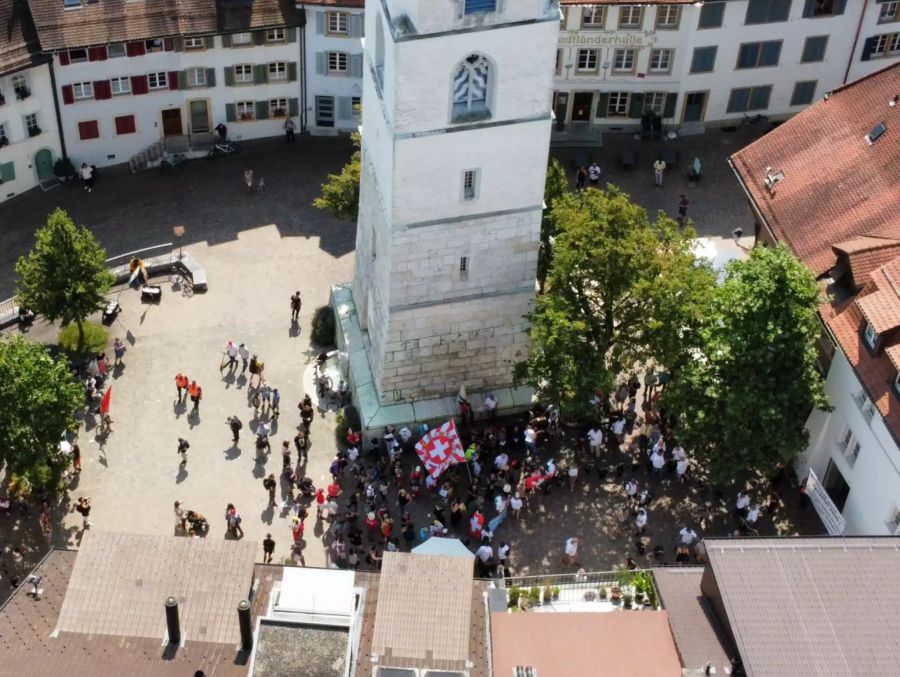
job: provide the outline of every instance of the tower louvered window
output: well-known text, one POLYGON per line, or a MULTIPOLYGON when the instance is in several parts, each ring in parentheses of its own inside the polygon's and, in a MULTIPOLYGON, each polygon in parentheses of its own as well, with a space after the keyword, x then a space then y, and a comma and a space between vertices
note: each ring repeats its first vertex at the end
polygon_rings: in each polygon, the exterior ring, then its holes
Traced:
POLYGON ((462 62, 457 70, 454 80, 453 103, 453 115, 454 121, 464 121, 489 117, 490 113, 488 105, 489 63, 485 58, 473 53, 462 62))

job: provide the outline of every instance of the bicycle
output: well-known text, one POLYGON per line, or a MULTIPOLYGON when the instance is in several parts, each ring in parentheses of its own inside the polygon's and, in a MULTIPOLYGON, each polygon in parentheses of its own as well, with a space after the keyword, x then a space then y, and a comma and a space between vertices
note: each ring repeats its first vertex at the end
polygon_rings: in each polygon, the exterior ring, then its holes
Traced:
POLYGON ((759 113, 751 117, 746 114, 748 113, 743 113, 743 119, 740 124, 741 126, 748 125, 755 125, 760 122, 769 122, 769 117, 763 114, 759 113))
POLYGON ((181 289, 182 296, 187 297, 191 297, 193 294, 193 284, 192 280, 189 276, 176 273, 171 276, 171 282, 173 289, 177 287, 181 289))
POLYGON ((221 139, 215 142, 207 155, 207 159, 212 160, 219 154, 223 155, 236 154, 240 153, 241 150, 239 145, 227 139, 223 142, 221 139))

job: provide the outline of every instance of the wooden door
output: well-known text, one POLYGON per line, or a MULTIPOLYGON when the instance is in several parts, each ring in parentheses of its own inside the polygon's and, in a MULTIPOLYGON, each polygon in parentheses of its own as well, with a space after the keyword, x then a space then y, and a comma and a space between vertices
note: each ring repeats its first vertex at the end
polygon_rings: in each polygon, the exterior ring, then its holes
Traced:
POLYGON ((183 130, 181 116, 181 110, 176 108, 177 109, 167 109, 162 111, 163 132, 164 136, 183 135, 183 130))

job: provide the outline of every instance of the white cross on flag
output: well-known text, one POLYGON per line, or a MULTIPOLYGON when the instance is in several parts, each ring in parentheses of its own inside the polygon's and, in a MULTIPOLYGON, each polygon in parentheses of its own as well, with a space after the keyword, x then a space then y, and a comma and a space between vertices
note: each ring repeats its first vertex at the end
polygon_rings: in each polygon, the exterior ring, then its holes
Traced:
POLYGON ((439 427, 431 430, 416 443, 416 451, 423 463, 427 472, 433 477, 437 477, 446 470, 449 465, 465 462, 464 450, 460 442, 454 422, 450 420, 439 427))

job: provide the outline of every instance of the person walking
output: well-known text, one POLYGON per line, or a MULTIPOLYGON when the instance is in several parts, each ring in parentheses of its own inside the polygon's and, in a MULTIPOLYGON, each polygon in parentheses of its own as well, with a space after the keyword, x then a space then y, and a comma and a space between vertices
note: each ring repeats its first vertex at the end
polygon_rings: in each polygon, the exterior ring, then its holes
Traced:
POLYGON ((587 438, 591 454, 596 458, 599 458, 601 454, 603 442, 603 435, 601 426, 595 424, 587 433, 587 438))
POLYGON ((664 160, 660 157, 653 163, 654 177, 654 182, 657 187, 663 187, 664 173, 666 169, 666 164, 664 160))
POLYGON ((126 351, 125 343, 118 337, 114 341, 114 354, 115 358, 114 362, 114 366, 122 366, 122 360, 126 351))
POLYGON ((92 508, 92 502, 91 498, 79 497, 75 510, 83 516, 83 529, 89 528, 94 524, 89 518, 90 512, 92 508))
POLYGON ((275 495, 277 484, 274 474, 270 473, 263 481, 264 488, 268 491, 269 497, 269 504, 270 506, 275 504, 275 495))
POLYGON ((587 171, 589 180, 591 187, 599 188, 601 179, 602 171, 598 163, 595 160, 589 167, 587 171))
POLYGON ((580 540, 576 537, 571 537, 565 542, 564 551, 564 555, 562 559, 563 564, 567 564, 581 567, 580 566, 581 564, 578 558, 578 551, 580 540))
POLYGON ((576 173, 576 190, 581 191, 585 190, 587 179, 587 172, 584 166, 578 166, 576 173))
POLYGON ((233 436, 233 443, 237 444, 239 440, 239 435, 243 425, 239 418, 235 414, 235 416, 228 417, 227 422, 232 432, 233 436))
POLYGON ((275 547, 275 542, 272 538, 271 533, 267 533, 265 538, 262 544, 264 553, 264 557, 263 559, 265 564, 271 564, 273 556, 275 547))
POLYGON ((232 503, 228 503, 227 506, 225 516, 228 529, 231 534, 237 538, 242 538, 244 534, 241 525, 242 518, 232 503))
POLYGON ((252 169, 246 169, 243 174, 244 178, 244 182, 246 186, 248 194, 252 192, 253 188, 254 177, 254 173, 252 169))
POLYGON ((81 467, 81 453, 80 448, 78 444, 74 444, 72 450, 72 456, 73 468, 76 473, 80 473, 82 468, 81 467))
POLYGON ((690 205, 689 201, 684 194, 681 194, 679 203, 678 204, 678 219, 679 225, 683 226, 685 221, 689 203, 690 205))
POLYGON ((202 398, 202 388, 193 379, 188 387, 188 393, 193 403, 192 413, 199 413, 199 404, 202 398))
POLYGON ((636 533, 637 536, 642 536, 645 534, 648 517, 646 510, 643 508, 639 508, 636 515, 635 519, 636 533))
POLYGON ((223 362, 220 366, 220 372, 224 369, 226 365, 225 359, 227 359, 227 367, 230 372, 237 367, 238 349, 236 345, 230 339, 226 345, 223 362))
POLYGON ((238 353, 241 359, 242 363, 242 367, 241 374, 244 374, 247 369, 250 356, 249 350, 247 348, 244 343, 240 343, 238 349, 238 353))
POLYGON ((180 404, 184 395, 188 387, 188 378, 181 371, 176 374, 175 380, 177 391, 177 403, 180 404))
POLYGON ((277 388, 273 388, 271 395, 271 415, 274 420, 278 418, 280 414, 280 401, 281 397, 279 392, 277 388))
POLYGON ((302 307, 302 301, 299 289, 291 297, 290 301, 291 313, 291 317, 292 321, 297 321, 300 311, 302 307))
POLYGON ((178 437, 178 443, 177 452, 181 457, 180 466, 186 466, 187 460, 187 452, 190 446, 189 442, 185 439, 178 437))
POLYGON ((93 166, 86 163, 83 163, 81 167, 81 177, 84 183, 84 189, 91 193, 94 180, 93 173, 94 175, 94 170, 93 166))
POLYGON ((248 387, 252 387, 254 377, 260 375, 259 362, 257 355, 253 354, 249 361, 249 369, 250 375, 248 383, 248 387))
POLYGON ((292 119, 293 118, 288 117, 283 124, 283 128, 286 134, 286 139, 289 144, 295 142, 295 132, 296 128, 295 124, 292 119))

